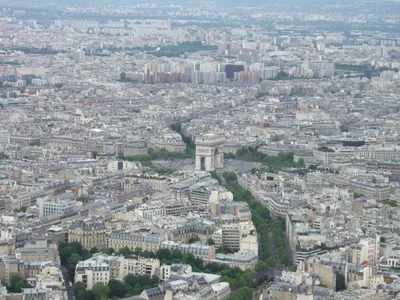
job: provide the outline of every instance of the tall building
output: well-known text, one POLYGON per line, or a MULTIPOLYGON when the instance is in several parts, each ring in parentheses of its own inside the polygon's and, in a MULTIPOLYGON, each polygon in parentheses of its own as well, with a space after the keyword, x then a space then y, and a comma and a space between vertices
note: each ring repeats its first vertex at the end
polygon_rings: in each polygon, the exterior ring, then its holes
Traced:
POLYGON ((241 233, 240 226, 237 222, 233 224, 226 224, 222 225, 220 229, 214 232, 213 237, 214 242, 216 247, 226 247, 230 249, 235 251, 240 249, 241 241, 241 233))

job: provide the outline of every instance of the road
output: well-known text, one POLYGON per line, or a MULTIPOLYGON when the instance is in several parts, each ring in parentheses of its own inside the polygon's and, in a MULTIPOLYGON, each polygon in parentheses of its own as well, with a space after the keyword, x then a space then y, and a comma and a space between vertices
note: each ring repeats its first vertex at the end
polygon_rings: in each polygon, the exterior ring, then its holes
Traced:
MULTIPOLYGON (((262 167, 262 163, 252 162, 248 162, 240 160, 234 159, 224 159, 224 168, 221 170, 224 172, 247 172, 254 168, 258 168, 262 167)), ((176 159, 171 161, 166 161, 156 160, 152 162, 158 167, 162 167, 175 169, 190 170, 195 170, 195 159, 176 159)))
POLYGON ((69 276, 66 268, 64 267, 62 267, 62 273, 65 281, 65 285, 66 287, 68 300, 74 300, 75 298, 73 294, 73 287, 71 286, 69 276))
POLYGON ((240 172, 244 173, 249 171, 254 168, 258 168, 262 167, 262 163, 254 162, 250 162, 234 159, 225 159, 224 162, 224 166, 223 171, 232 172, 240 172))

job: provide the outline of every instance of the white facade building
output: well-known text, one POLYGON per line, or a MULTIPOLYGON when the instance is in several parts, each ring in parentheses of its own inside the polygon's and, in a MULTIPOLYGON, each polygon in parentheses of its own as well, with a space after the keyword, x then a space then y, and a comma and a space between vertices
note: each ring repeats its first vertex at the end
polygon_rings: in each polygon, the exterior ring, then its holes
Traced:
POLYGON ((61 216, 75 212, 76 204, 74 192, 70 191, 58 196, 55 198, 50 198, 49 196, 42 198, 38 198, 37 201, 39 208, 39 217, 54 216, 61 216))

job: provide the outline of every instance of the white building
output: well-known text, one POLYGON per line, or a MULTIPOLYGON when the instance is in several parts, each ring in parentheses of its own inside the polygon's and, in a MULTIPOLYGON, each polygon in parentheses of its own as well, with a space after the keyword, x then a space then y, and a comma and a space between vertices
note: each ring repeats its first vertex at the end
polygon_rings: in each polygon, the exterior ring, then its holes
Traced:
POLYGON ((107 284, 110 279, 109 265, 103 261, 99 261, 95 258, 84 261, 79 261, 76 267, 75 278, 75 283, 81 282, 85 285, 88 290, 91 290, 95 284, 100 282, 106 284, 107 284))
POLYGON ((115 160, 117 161, 110 161, 107 165, 107 171, 110 172, 114 172, 126 170, 138 170, 139 167, 138 166, 136 163, 127 161, 119 161, 115 160))
POLYGON ((123 280, 128 274, 132 274, 136 276, 141 276, 146 275, 153 276, 160 267, 160 263, 158 259, 150 259, 139 257, 136 259, 128 259, 121 256, 112 256, 99 253, 87 260, 79 262, 76 268, 75 282, 82 281, 89 291, 96 283, 101 282, 107 284, 110 279, 118 279, 123 280))
POLYGON ((53 198, 48 196, 43 198, 38 198, 37 201, 39 208, 39 217, 56 216, 61 216, 73 213, 75 211, 76 205, 75 197, 74 192, 70 191, 53 198))
POLYGON ((219 300, 224 300, 229 299, 229 298, 231 294, 231 290, 228 282, 220 282, 211 285, 214 294, 214 298, 212 299, 219 300))

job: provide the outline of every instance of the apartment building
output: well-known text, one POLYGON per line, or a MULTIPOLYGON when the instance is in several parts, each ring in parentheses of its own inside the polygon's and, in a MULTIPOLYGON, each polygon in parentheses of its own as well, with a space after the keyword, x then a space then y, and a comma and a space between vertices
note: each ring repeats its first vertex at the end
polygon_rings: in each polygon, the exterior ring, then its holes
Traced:
POLYGON ((18 259, 14 256, 3 255, 1 256, 0 257, 0 280, 2 285, 10 286, 11 275, 15 274, 20 274, 23 279, 24 277, 24 263, 18 259))
POLYGON ((103 249, 107 247, 107 237, 106 228, 103 221, 99 220, 100 221, 93 220, 87 219, 89 220, 80 220, 73 222, 70 226, 68 230, 68 242, 72 242, 76 241, 81 243, 84 248, 89 250, 95 247, 98 249, 103 249))
POLYGON ((9 141, 10 144, 15 145, 27 146, 34 145, 40 145, 40 138, 38 137, 33 136, 29 135, 11 135, 9 141))
POLYGON ((179 216, 185 216, 190 212, 197 211, 199 207, 195 204, 188 201, 173 201, 171 202, 166 204, 165 209, 165 213, 166 215, 179 216))
POLYGON ((56 244, 48 244, 47 240, 38 240, 33 244, 28 244, 24 247, 18 248, 15 251, 15 257, 20 260, 24 262, 37 262, 50 261, 59 262, 56 244))
POLYGON ((122 189, 125 190, 130 190, 136 188, 138 184, 146 184, 150 185, 152 189, 162 191, 167 190, 170 184, 170 179, 166 178, 167 177, 151 176, 134 175, 130 175, 125 177, 121 184, 122 189))
POLYGON ((199 206, 201 205, 207 207, 208 207, 210 201, 210 197, 212 192, 212 188, 210 184, 210 183, 205 182, 201 182, 196 184, 195 184, 190 187, 190 195, 189 197, 190 201, 199 206))
POLYGON ((161 216, 165 216, 166 214, 166 209, 164 205, 160 205, 154 204, 155 205, 149 204, 144 204, 142 205, 136 209, 135 208, 135 213, 139 216, 146 219, 150 220, 154 217, 161 216))
POLYGON ((160 263, 158 259, 150 259, 139 257, 135 259, 131 258, 125 258, 122 256, 112 256, 99 253, 87 260, 79 262, 76 268, 75 282, 80 281, 84 283, 87 289, 91 289, 96 283, 101 282, 107 284, 110 279, 118 279, 123 280, 129 273, 137 276, 142 275, 146 275, 153 276, 160 267, 160 263))
POLYGON ((334 269, 330 266, 325 265, 315 261, 311 260, 307 265, 307 271, 310 273, 318 275, 321 283, 322 284, 331 290, 335 290, 336 288, 336 274, 334 269))
POLYGON ((352 180, 348 183, 352 188, 354 193, 357 193, 362 195, 368 198, 378 200, 385 200, 389 199, 390 195, 390 186, 386 184, 376 184, 368 182, 362 182, 360 181, 352 180))
POLYGON ((211 287, 213 291, 213 299, 216 300, 225 300, 229 299, 230 295, 231 295, 231 291, 229 283, 225 282, 222 282, 218 283, 211 285, 211 287))
POLYGON ((132 250, 134 250, 137 248, 141 248, 143 251, 148 250, 146 251, 156 252, 160 248, 160 244, 167 239, 166 231, 153 231, 155 230, 147 232, 127 233, 113 232, 108 235, 107 244, 107 248, 113 248, 117 251, 122 248, 127 247, 132 250))
POLYGON ((380 256, 380 235, 377 234, 375 237, 362 238, 356 246, 349 250, 349 262, 356 264, 361 264, 365 262, 369 262, 373 263, 378 261, 380 256))
POLYGON ((138 167, 137 163, 133 162, 125 161, 110 161, 107 165, 107 171, 115 173, 115 172, 127 170, 138 169, 138 167))
POLYGON ((261 194, 260 196, 259 194, 260 202, 266 205, 270 211, 273 216, 278 217, 285 218, 287 214, 287 212, 297 207, 307 205, 307 201, 303 199, 291 199, 288 197, 284 197, 277 195, 271 195, 261 194))
POLYGON ((290 283, 282 282, 278 282, 268 288, 267 292, 269 299, 289 300, 294 299, 329 299, 333 292, 327 288, 302 284, 299 285, 290 283))
POLYGON ((205 245, 200 243, 186 244, 184 244, 180 242, 169 241, 165 241, 161 243, 160 248, 164 249, 168 249, 172 251, 176 249, 180 251, 184 254, 186 253, 190 253, 194 255, 196 257, 198 257, 204 260, 209 261, 215 258, 215 250, 214 246, 205 245))
POLYGON ((393 159, 397 154, 397 150, 390 148, 373 148, 369 147, 349 148, 344 147, 328 150, 313 150, 313 154, 318 160, 323 161, 326 165, 336 160, 346 160, 351 158, 360 159, 365 159, 375 161, 389 161, 393 159))
POLYGON ((237 267, 241 269, 241 270, 254 269, 258 261, 258 255, 254 251, 248 250, 243 250, 232 254, 228 254, 218 253, 215 256, 215 260, 212 260, 215 262, 228 265, 231 267, 237 267))
POLYGON ((75 211, 76 207, 75 194, 71 191, 62 194, 57 196, 53 198, 48 196, 43 198, 39 198, 37 201, 39 208, 39 217, 56 216, 61 216, 71 214, 75 211))
POLYGON ((22 288, 23 299, 26 300, 46 300, 48 299, 47 292, 49 290, 44 289, 30 288, 24 288, 23 290, 22 288))
POLYGON ((48 298, 67 297, 67 292, 63 275, 61 269, 59 265, 52 262, 43 263, 40 267, 38 274, 34 276, 29 278, 28 281, 29 285, 34 287, 38 290, 47 290, 47 294, 48 298))
POLYGON ((181 226, 177 227, 170 232, 170 239, 174 241, 188 242, 192 238, 199 238, 202 242, 206 242, 208 238, 212 237, 214 230, 214 226, 210 224, 203 223, 197 222, 189 222, 181 226))
POLYGON ((222 245, 220 246, 225 246, 232 250, 239 250, 240 248, 241 234, 240 225, 238 224, 225 224, 221 226, 222 236, 222 245))
POLYGON ((95 257, 87 260, 78 262, 75 269, 75 282, 82 282, 88 290, 91 290, 95 284, 100 282, 106 284, 107 284, 110 279, 110 270, 108 264, 102 260, 100 260, 95 257))

